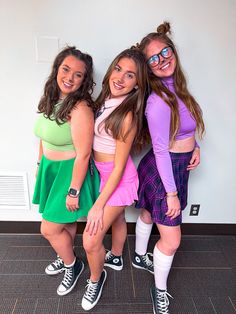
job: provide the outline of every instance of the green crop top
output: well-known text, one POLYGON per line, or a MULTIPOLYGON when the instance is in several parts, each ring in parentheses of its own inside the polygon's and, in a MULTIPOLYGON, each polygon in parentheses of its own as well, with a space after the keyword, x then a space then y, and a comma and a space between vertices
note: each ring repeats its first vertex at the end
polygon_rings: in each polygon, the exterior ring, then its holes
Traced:
POLYGON ((36 121, 34 129, 34 132, 36 136, 42 139, 43 146, 48 149, 52 150, 65 151, 73 151, 75 150, 72 139, 71 134, 71 130, 70 123, 66 122, 60 125, 57 124, 55 120, 51 120, 47 118, 42 114, 40 114, 40 115, 36 121))

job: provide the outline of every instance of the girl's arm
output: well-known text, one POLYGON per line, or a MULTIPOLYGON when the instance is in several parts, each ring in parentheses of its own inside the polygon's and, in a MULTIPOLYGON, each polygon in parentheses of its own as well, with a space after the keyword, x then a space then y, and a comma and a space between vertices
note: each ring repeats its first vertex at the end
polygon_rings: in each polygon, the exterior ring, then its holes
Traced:
MULTIPOLYGON (((82 186, 87 170, 92 147, 93 136, 94 128, 94 118, 93 113, 90 107, 88 107, 86 102, 82 101, 72 110, 70 123, 71 125, 71 131, 73 143, 76 152, 76 156, 73 169, 71 182, 70 187, 75 189, 80 190, 82 186)), ((79 196, 75 198, 68 195, 66 198, 66 205, 69 211, 76 211, 79 206, 79 196)))
MULTIPOLYGON (((86 231, 90 233, 90 235, 96 234, 99 227, 99 225, 102 230, 103 226, 103 210, 105 205, 107 201, 111 195, 115 190, 121 179, 129 156, 132 145, 136 132, 136 128, 133 128, 126 138, 125 142, 121 140, 116 140, 116 148, 114 160, 114 168, 111 173, 101 193, 98 198, 89 212, 87 220, 86 231)), ((132 119, 132 114, 131 112, 127 114, 122 127, 124 134, 129 129, 132 119)))
POLYGON ((170 108, 161 97, 153 93, 149 96, 145 113, 147 118, 148 126, 151 138, 154 153, 157 167, 159 173, 163 184, 167 193, 176 192, 176 186, 173 173, 172 164, 169 151, 170 131, 171 116, 171 112, 170 108))
POLYGON ((149 98, 147 103, 146 112, 147 120, 152 142, 153 149, 156 161, 157 168, 161 178, 163 184, 166 191, 168 210, 166 213, 166 215, 173 219, 177 217, 180 213, 180 204, 179 199, 177 194, 177 190, 174 178, 172 164, 169 152, 170 125, 171 121, 171 114, 170 107, 160 97, 153 93, 149 98))

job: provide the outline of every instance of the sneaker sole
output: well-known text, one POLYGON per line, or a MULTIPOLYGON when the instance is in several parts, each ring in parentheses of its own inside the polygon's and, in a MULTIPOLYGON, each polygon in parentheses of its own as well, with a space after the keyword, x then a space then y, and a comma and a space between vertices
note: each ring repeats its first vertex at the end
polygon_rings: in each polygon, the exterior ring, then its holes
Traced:
POLYGON ((91 303, 91 307, 85 309, 82 304, 81 302, 81 304, 82 308, 86 311, 88 311, 95 307, 98 302, 100 299, 103 288, 105 282, 107 277, 107 273, 105 269, 104 272, 105 270, 105 274, 103 282, 101 286, 100 291, 98 295, 97 299, 92 305, 91 303))
POLYGON ((104 263, 104 266, 111 268, 117 271, 121 271, 123 269, 123 265, 121 266, 117 266, 106 263, 104 263))
POLYGON ((45 271, 46 274, 49 275, 56 275, 61 273, 64 272, 65 268, 63 268, 59 270, 51 271, 46 268, 45 271))
POLYGON ((66 295, 72 291, 76 284, 80 276, 84 269, 84 264, 81 260, 82 265, 81 269, 79 273, 76 278, 75 282, 74 283, 74 284, 70 287, 71 288, 63 292, 61 292, 57 290, 57 294, 60 296, 62 296, 66 295))
POLYGON ((136 269, 141 269, 147 271, 152 274, 154 274, 154 271, 152 271, 144 267, 140 266, 137 265, 132 262, 133 267, 138 268, 136 269))

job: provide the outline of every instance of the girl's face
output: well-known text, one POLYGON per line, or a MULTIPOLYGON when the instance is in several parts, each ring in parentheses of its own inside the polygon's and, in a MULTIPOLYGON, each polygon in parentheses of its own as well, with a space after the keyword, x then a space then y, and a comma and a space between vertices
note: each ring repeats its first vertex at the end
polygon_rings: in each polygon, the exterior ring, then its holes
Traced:
POLYGON ((148 65, 151 70, 155 76, 162 78, 168 77, 173 75, 174 72, 176 67, 176 58, 174 53, 171 47, 170 47, 165 43, 162 42, 158 40, 152 40, 148 45, 145 50, 145 53, 148 65))
POLYGON ((114 98, 124 96, 128 94, 136 87, 137 83, 137 68, 136 64, 133 59, 125 57, 122 57, 118 62, 111 73, 109 80, 109 86, 111 94, 111 98, 114 98))
POLYGON ((80 60, 73 56, 67 56, 63 61, 59 67, 58 69, 57 78, 57 83, 61 92, 60 94, 60 98, 65 98, 69 94, 79 89, 83 81, 85 75, 86 69, 84 62, 80 60))

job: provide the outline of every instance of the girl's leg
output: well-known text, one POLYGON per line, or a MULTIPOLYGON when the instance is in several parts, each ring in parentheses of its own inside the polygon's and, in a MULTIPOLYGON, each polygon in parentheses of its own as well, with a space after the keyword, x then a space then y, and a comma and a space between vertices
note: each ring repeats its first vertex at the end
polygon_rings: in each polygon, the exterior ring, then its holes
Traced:
POLYGON ((135 252, 132 264, 135 268, 146 270, 153 274, 154 272, 153 267, 153 263, 149 258, 150 253, 147 253, 147 249, 150 236, 152 229, 152 225, 153 225, 150 213, 145 209, 142 209, 140 215, 137 220, 135 234, 136 232, 135 245, 135 252))
POLYGON ((105 249, 103 245, 103 240, 106 233, 110 227, 119 215, 124 211, 125 207, 121 206, 107 206, 107 204, 104 208, 103 221, 103 230, 99 229, 96 235, 90 235, 88 232, 84 231, 83 236, 83 245, 86 252, 89 265, 91 274, 90 281, 98 281, 102 272, 104 264, 105 253, 105 249))
MULTIPOLYGON (((64 271, 64 262, 60 256, 58 254, 56 258, 56 259, 48 265, 45 269, 46 274, 51 275, 55 275, 60 273, 64 271)), ((75 222, 73 223, 64 224, 65 231, 66 230, 67 230, 71 237, 71 244, 73 248, 75 236, 77 231, 77 222, 75 222)))
POLYGON ((74 226, 70 227, 70 232, 67 231, 65 224, 59 224, 43 220, 41 226, 41 232, 44 236, 50 243, 56 252, 61 258, 64 262, 65 273, 63 279, 61 283, 57 289, 57 295, 65 295, 72 291, 76 284, 78 279, 84 268, 84 265, 82 261, 78 260, 74 254, 73 247, 73 242, 72 238, 74 234, 74 226))
POLYGON ((113 269, 119 271, 123 269, 123 260, 122 256, 124 244, 126 240, 127 236, 127 226, 125 218, 125 211, 122 211, 122 212, 115 220, 112 225, 112 246, 111 250, 106 253, 104 265, 113 269))
POLYGON ((107 275, 105 270, 103 269, 104 265, 105 253, 105 249, 103 245, 103 240, 105 235, 107 231, 120 214, 124 211, 125 207, 121 206, 117 207, 113 206, 107 206, 107 204, 104 208, 103 221, 103 230, 99 229, 96 235, 90 235, 88 232, 84 231, 83 236, 83 245, 86 252, 91 274, 89 279, 86 291, 83 297, 81 305, 84 310, 89 310, 93 308, 97 303, 100 299, 104 283, 107 275))
POLYGON ((135 234, 136 232, 135 248, 135 252, 140 255, 145 255, 147 251, 147 248, 150 236, 152 229, 152 225, 153 225, 150 213, 145 209, 142 209, 140 215, 137 220, 135 234))
POLYGON ((116 219, 113 223, 112 226, 112 248, 111 250, 113 255, 117 256, 121 256, 123 251, 124 244, 126 240, 127 236, 127 224, 125 218, 125 211, 122 211, 122 212, 116 219))
POLYGON ((160 234, 160 238, 156 245, 154 249, 154 263, 155 283, 157 288, 163 290, 167 290, 167 280, 174 256, 175 253, 180 244, 181 238, 181 231, 180 226, 166 226, 158 224, 157 225, 160 234))
POLYGON ((77 222, 73 222, 75 223, 69 223, 64 225, 65 227, 65 228, 70 235, 71 237, 72 242, 72 246, 74 245, 74 241, 77 231, 77 222))
POLYGON ((154 271, 155 285, 151 289, 151 296, 154 308, 156 313, 162 312, 163 313, 169 313, 168 306, 169 308, 169 303, 168 296, 170 296, 167 291, 167 281, 169 273, 171 267, 175 252, 179 246, 181 238, 181 231, 180 226, 166 226, 157 224, 160 234, 160 239, 157 243, 154 249, 154 271))
POLYGON ((66 230, 66 224, 59 224, 51 222, 44 220, 42 220, 41 227, 41 233, 50 243, 53 248, 57 254, 61 257, 65 264, 69 265, 70 264, 74 262, 75 256, 73 250, 72 241, 72 237, 70 233, 66 230))

